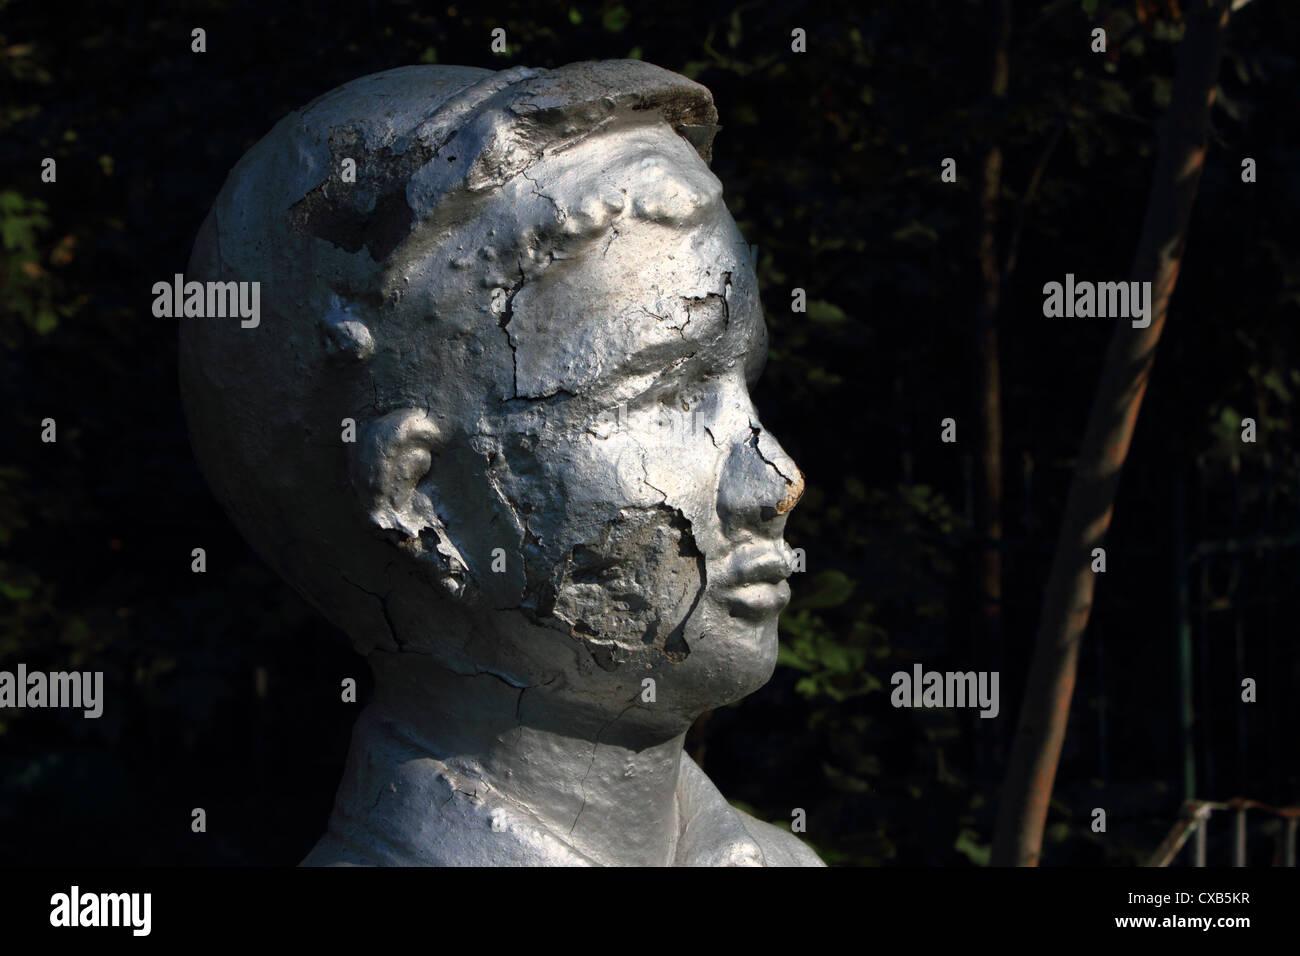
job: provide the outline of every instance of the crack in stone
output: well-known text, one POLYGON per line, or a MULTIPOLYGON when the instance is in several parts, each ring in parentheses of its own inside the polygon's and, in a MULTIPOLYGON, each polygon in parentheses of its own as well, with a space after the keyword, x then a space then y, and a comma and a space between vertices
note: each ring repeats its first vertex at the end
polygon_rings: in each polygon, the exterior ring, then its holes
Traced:
POLYGON ((550 202, 556 211, 557 217, 557 224, 562 226, 567 218, 565 212, 554 198, 541 192, 536 181, 528 175, 527 170, 538 161, 542 157, 538 156, 529 165, 519 172, 520 176, 530 183, 533 194, 550 202))
POLYGON ((507 402, 521 401, 524 402, 534 402, 545 401, 562 396, 573 398, 577 398, 579 393, 558 385, 553 391, 544 393, 537 395, 522 395, 518 394, 501 400, 507 402))
POLYGON ((647 479, 643 478, 643 483, 649 487, 654 491, 661 495, 664 503, 666 503, 668 496, 666 492, 650 483, 647 479))
POLYGON ((684 332, 685 328, 690 325, 691 319, 689 308, 689 300, 684 297, 680 297, 687 302, 687 321, 680 326, 669 324, 670 316, 660 315, 649 310, 643 307, 638 307, 639 311, 662 322, 667 324, 667 327, 677 332, 682 339, 687 340, 684 332))
POLYGON ((648 480, 649 470, 646 461, 646 454, 643 452, 640 459, 643 472, 643 476, 642 480, 645 485, 661 495, 664 504, 666 505, 668 497, 668 493, 654 485, 648 480))
POLYGON ((795 481, 788 476, 773 462, 765 457, 759 448, 758 441, 759 437, 763 430, 761 427, 755 426, 751 419, 750 423, 751 437, 747 443, 752 447, 763 461, 769 466, 789 485, 794 485, 795 481))
POLYGON ((510 348, 512 357, 512 395, 505 400, 518 397, 517 370, 517 347, 508 327, 513 315, 513 302, 516 295, 524 286, 527 280, 521 259, 517 255, 517 265, 519 272, 519 282, 506 288, 506 296, 503 310, 498 319, 498 325, 505 334, 508 347, 510 348))
POLYGON ((517 733, 515 742, 517 745, 522 738, 523 725, 522 716, 522 701, 525 693, 529 690, 538 687, 548 687, 553 684, 562 676, 562 672, 557 672, 551 679, 540 684, 530 685, 520 688, 520 692, 516 702, 515 715, 517 723, 517 733))
MULTIPOLYGON (((390 639, 400 652, 405 649, 404 644, 397 634, 397 630, 391 617, 389 602, 389 594, 381 594, 370 590, 353 581, 341 570, 341 569, 331 566, 344 582, 375 599, 379 605, 386 628, 389 633, 390 639)), ((392 565, 392 561, 385 570, 385 576, 392 565)))
POLYGON ((571 837, 587 804, 585 785, 594 764, 601 736, 617 721, 636 705, 638 694, 633 697, 631 702, 618 714, 609 720, 598 732, 593 742, 593 747, 589 765, 580 783, 580 787, 582 794, 582 802, 569 831, 571 837))
POLYGON ((685 330, 691 323, 693 317, 691 311, 689 301, 686 306, 687 317, 685 323, 679 327, 676 327, 680 337, 684 340, 686 339, 685 330))
MULTIPOLYGON (((410 650, 405 642, 400 639, 390 613, 389 600, 390 595, 374 592, 351 580, 341 569, 331 566, 344 582, 375 599, 379 604, 387 630, 399 653, 413 653, 423 655, 435 666, 457 676, 470 678, 482 676, 489 676, 515 689, 525 690, 540 685, 530 684, 523 684, 506 675, 489 668, 484 668, 474 665, 474 670, 470 673, 459 671, 436 660, 426 651, 410 650)), ((475 631, 461 649, 461 653, 465 654, 470 646, 479 636, 475 631)), ((393 567, 390 561, 388 568, 393 567)))

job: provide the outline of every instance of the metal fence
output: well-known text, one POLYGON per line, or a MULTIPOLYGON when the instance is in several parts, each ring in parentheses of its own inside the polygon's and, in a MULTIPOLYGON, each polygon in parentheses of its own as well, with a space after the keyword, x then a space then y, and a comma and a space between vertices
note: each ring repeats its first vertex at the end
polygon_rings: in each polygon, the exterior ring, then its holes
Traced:
MULTIPOLYGON (((1110 720, 1117 657, 1116 634, 1127 639, 1124 629, 1108 626, 1141 603, 1174 625, 1151 637, 1169 650, 1170 673, 1177 686, 1175 709, 1164 713, 1178 732, 1177 785, 1185 804, 1181 817, 1149 862, 1165 867, 1191 839, 1194 865, 1204 865, 1213 812, 1231 813, 1232 864, 1245 866, 1248 835, 1275 843, 1274 864, 1294 867, 1299 806, 1279 806, 1240 797, 1217 803, 1205 796, 1233 792, 1269 793, 1276 803, 1293 803, 1300 794, 1300 768, 1292 730, 1300 720, 1300 700, 1289 694, 1299 674, 1297 643, 1285 630, 1300 613, 1300 461, 1282 463, 1266 451, 1219 457, 1200 456, 1183 468, 1170 468, 1167 486, 1149 470, 1119 500, 1120 509, 1160 506, 1146 522, 1151 540, 1130 541, 1123 560, 1149 562, 1152 584, 1174 598, 1139 598, 1110 580, 1099 586, 1082 655, 1071 732, 1100 779, 1110 779, 1115 746, 1130 746, 1110 720), (1241 683, 1248 676, 1260 684, 1259 703, 1242 703, 1241 683)), ((1039 562, 1045 570, 1055 544, 1059 516, 1052 513, 1074 463, 1058 461, 1036 467, 1033 455, 1026 453, 1006 473, 1003 540, 973 544, 1002 551, 1004 582, 1014 562, 1039 562)), ((976 491, 972 456, 963 456, 957 504, 972 518, 976 491)), ((1004 612, 1020 601, 1022 626, 1041 602, 1040 590, 1003 595, 1004 612)), ((1001 764, 988 751, 1005 752, 1005 740, 986 744, 981 764, 1001 764)), ((903 453, 902 478, 911 479, 912 455, 903 453)), ((1005 732, 1002 728, 975 728, 982 733, 1005 732)))
POLYGON ((1300 806, 1277 808, 1252 800, 1235 798, 1226 802, 1194 800, 1185 802, 1182 816, 1146 864, 1155 867, 1168 867, 1191 837, 1195 837, 1193 845, 1193 866, 1204 868, 1207 864, 1207 848, 1210 819, 1215 810, 1232 812, 1232 867, 1243 867, 1247 865, 1247 811, 1270 815, 1284 822, 1276 830, 1276 846, 1271 865, 1291 867, 1296 865, 1297 826, 1300 822, 1300 806))

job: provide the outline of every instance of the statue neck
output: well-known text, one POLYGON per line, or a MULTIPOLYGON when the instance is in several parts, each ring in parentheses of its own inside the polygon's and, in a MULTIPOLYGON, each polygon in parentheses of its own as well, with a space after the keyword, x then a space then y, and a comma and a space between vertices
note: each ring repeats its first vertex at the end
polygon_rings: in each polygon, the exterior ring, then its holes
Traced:
POLYGON ((377 699, 359 716, 326 839, 303 863, 337 862, 464 865, 594 864, 599 865, 669 865, 677 858, 684 808, 678 792, 685 730, 671 737, 639 725, 627 704, 608 714, 575 711, 544 686, 521 688, 494 674, 461 675, 414 654, 386 655, 374 662, 377 699))

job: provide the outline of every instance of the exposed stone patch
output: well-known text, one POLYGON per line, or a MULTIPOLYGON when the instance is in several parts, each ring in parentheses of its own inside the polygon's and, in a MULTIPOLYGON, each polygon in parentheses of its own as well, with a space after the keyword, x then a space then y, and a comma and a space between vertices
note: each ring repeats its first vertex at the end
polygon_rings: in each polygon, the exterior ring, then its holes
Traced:
POLYGON ((690 651, 684 638, 684 623, 702 594, 705 582, 704 559, 695 542, 688 522, 679 510, 662 505, 624 509, 619 520, 607 524, 599 540, 575 546, 557 571, 552 587, 553 595, 541 612, 566 624, 571 634, 589 646, 600 666, 610 668, 633 657, 642 658, 646 650, 656 650, 673 663, 684 660, 690 651))
POLYGON ((289 209, 290 223, 300 230, 329 242, 350 253, 355 253, 365 247, 374 261, 383 261, 411 233, 416 215, 407 202, 406 188, 413 174, 431 160, 436 150, 416 140, 408 142, 399 150, 387 146, 370 152, 366 146, 364 134, 359 128, 335 129, 329 136, 331 175, 289 209), (343 158, 350 158, 356 161, 356 183, 343 183, 339 177, 343 158))

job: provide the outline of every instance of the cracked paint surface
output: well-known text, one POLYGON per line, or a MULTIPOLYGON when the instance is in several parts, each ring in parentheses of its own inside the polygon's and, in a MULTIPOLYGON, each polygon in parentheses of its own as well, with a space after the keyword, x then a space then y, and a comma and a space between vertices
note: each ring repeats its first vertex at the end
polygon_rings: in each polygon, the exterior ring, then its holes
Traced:
POLYGON ((698 714, 761 687, 775 668, 777 616, 789 597, 785 517, 803 492, 804 476, 759 421, 747 390, 762 366, 768 344, 751 260, 707 162, 718 116, 704 87, 639 61, 608 61, 547 70, 410 67, 358 79, 289 115, 236 166, 202 228, 188 269, 194 279, 262 281, 263 323, 254 331, 209 320, 181 325, 181 380, 197 455, 214 491, 258 552, 369 657, 377 694, 359 722, 329 831, 308 863, 666 863, 736 865, 817 861, 792 837, 733 811, 681 751, 681 737, 698 714), (355 442, 340 438, 344 419, 355 421, 355 442), (340 176, 346 159, 356 162, 355 183, 340 176), (659 688, 653 701, 641 696, 647 677, 659 688))

